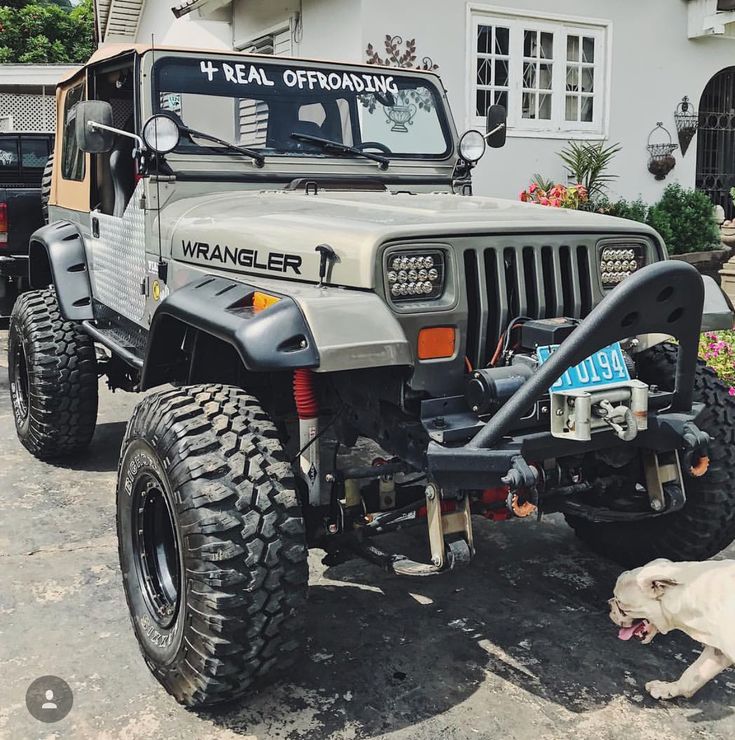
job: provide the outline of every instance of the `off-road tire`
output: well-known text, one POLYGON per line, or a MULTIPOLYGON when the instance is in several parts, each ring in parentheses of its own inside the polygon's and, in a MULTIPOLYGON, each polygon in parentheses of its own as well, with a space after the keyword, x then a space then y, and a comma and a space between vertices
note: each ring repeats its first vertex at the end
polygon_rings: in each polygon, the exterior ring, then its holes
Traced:
MULTIPOLYGON (((582 540, 594 550, 628 567, 634 567, 661 556, 676 561, 706 559, 718 553, 735 539, 735 399, 729 395, 729 386, 718 379, 713 370, 700 361, 696 371, 694 386, 694 402, 704 403, 705 409, 697 425, 711 436, 709 470, 701 478, 684 477, 687 500, 683 510, 642 522, 595 524, 570 515, 567 520, 582 540)), ((674 390, 677 346, 663 343, 640 355, 637 361, 639 379, 657 385, 664 390, 674 390)))
MULTIPOLYGON (((242 696, 251 684, 290 665, 296 658, 303 626, 308 576, 305 529, 292 470, 274 425, 254 397, 233 386, 198 385, 155 393, 138 404, 129 423, 122 448, 117 491, 117 523, 120 563, 133 629, 146 662, 158 681, 182 704, 201 707, 234 700, 242 696), (141 514, 154 496, 165 501, 175 548, 169 547, 172 577, 160 583, 176 582, 178 593, 154 599, 156 580, 146 581, 147 563, 136 552, 152 552, 142 534, 148 526, 141 514)), ((152 539, 166 540, 161 526, 152 539)))
POLYGON ((52 151, 44 167, 41 182, 41 205, 44 225, 49 223, 49 213, 48 208, 51 192, 52 176, 54 157, 54 152, 52 151))
POLYGON ((62 319, 54 290, 24 292, 16 302, 10 319, 8 349, 9 382, 13 413, 18 436, 22 444, 38 459, 49 460, 74 455, 88 446, 95 429, 98 406, 98 375, 95 348, 92 340, 78 324, 62 319))

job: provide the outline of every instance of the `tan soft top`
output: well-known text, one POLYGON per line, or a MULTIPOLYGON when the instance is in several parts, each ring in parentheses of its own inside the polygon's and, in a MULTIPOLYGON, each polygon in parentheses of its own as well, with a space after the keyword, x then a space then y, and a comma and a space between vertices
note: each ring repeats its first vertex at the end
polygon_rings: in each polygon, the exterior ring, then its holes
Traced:
MULTIPOLYGON (((146 44, 110 43, 98 48, 87 61, 84 65, 77 67, 60 80, 59 85, 77 77, 87 66, 130 53, 141 55, 151 50, 166 52, 179 52, 193 54, 212 54, 226 56, 258 57, 270 61, 284 61, 335 64, 353 67, 363 67, 375 70, 376 65, 356 62, 346 62, 342 60, 332 60, 312 58, 250 54, 250 53, 234 50, 171 46, 154 46, 146 44)), ((393 72, 397 71, 407 73, 427 74, 435 77, 439 76, 434 72, 420 69, 408 68, 390 68, 393 72)))

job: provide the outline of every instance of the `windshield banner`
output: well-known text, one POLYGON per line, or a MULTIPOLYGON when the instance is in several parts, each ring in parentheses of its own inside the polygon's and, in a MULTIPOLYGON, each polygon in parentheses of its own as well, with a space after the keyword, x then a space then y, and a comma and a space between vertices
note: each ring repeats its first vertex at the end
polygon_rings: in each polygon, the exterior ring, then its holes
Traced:
POLYGON ((281 68, 272 65, 268 68, 254 64, 240 63, 216 63, 211 60, 201 60, 199 69, 209 83, 225 82, 245 86, 268 87, 282 86, 290 89, 336 91, 343 91, 347 90, 358 93, 398 94, 399 90, 392 75, 346 72, 323 72, 317 70, 285 67, 281 68))

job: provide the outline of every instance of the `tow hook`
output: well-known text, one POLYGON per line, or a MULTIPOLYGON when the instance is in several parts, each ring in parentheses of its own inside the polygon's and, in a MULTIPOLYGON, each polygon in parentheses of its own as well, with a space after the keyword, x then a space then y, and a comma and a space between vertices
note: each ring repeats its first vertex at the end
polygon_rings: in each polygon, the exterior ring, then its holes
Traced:
POLYGON ((687 449, 683 454, 683 461, 685 469, 691 477, 696 478, 702 477, 708 471, 710 463, 709 453, 709 446, 710 436, 701 430, 693 422, 687 422, 684 427, 683 438, 687 445, 687 449))

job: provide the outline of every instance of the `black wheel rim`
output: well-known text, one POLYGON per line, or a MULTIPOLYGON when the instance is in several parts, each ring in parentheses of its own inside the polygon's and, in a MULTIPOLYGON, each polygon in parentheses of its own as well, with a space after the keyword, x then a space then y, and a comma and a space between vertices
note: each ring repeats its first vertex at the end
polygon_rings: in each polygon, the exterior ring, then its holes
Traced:
POLYGON ((178 612, 181 593, 181 575, 178 538, 170 505, 162 483, 152 472, 144 472, 137 480, 133 493, 133 525, 134 555, 136 562, 136 571, 141 591, 151 615, 162 628, 168 628, 174 621, 178 612))
POLYGON ((25 420, 28 416, 29 404, 29 388, 30 384, 25 350, 21 341, 16 341, 14 349, 11 371, 14 394, 14 399, 18 416, 25 420))

